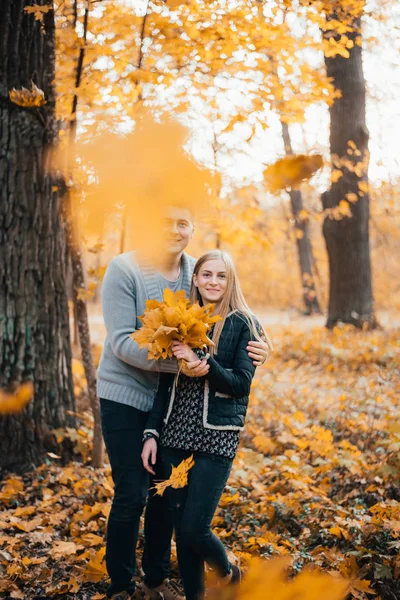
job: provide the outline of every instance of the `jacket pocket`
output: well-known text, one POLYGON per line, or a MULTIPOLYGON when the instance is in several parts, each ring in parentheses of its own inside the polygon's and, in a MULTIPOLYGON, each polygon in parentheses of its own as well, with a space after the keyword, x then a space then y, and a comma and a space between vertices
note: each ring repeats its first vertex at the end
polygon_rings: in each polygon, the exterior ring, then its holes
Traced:
POLYGON ((215 397, 223 398, 230 399, 228 398, 232 398, 234 397, 228 394, 217 392, 215 392, 215 397))

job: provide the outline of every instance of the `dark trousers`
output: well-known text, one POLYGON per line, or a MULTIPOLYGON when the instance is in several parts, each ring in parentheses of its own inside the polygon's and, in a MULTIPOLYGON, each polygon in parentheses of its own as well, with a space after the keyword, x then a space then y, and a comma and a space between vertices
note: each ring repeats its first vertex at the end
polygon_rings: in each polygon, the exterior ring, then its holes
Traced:
MULTIPOLYGON (((232 460, 226 458, 194 452, 194 465, 189 472, 188 485, 184 488, 177 489, 169 488, 167 492, 172 507, 173 519, 175 529, 179 567, 187 600, 200 600, 204 595, 204 562, 210 565, 221 578, 230 572, 230 564, 224 546, 217 536, 211 530, 211 522, 230 473, 232 460)), ((190 456, 192 452, 161 447, 161 454, 165 477, 169 477, 173 466, 177 466, 182 460, 190 456)))
MULTIPOLYGON (((132 580, 136 570, 136 550, 140 519, 147 499, 144 530, 145 538, 142 566, 145 574, 145 583, 150 587, 156 587, 169 576, 172 529, 172 517, 167 498, 154 495, 153 491, 147 492, 154 485, 154 481, 143 467, 141 458, 143 433, 148 414, 129 406, 117 402, 101 399, 101 415, 103 435, 111 466, 114 485, 114 496, 107 526, 106 565, 112 583, 107 591, 107 597, 124 590, 133 593, 136 584, 132 580)), ((163 479, 160 463, 156 467, 156 480, 163 479)))

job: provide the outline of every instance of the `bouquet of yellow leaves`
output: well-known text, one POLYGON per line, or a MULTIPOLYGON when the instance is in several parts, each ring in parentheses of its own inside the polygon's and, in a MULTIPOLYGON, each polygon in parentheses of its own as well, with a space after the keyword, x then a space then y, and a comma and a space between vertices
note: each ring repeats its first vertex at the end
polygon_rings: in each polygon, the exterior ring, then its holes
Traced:
POLYGON ((168 287, 164 293, 164 301, 160 302, 156 300, 147 300, 145 313, 139 319, 144 325, 130 336, 138 343, 140 348, 148 348, 148 359, 173 358, 172 344, 175 340, 186 344, 192 348, 201 348, 214 345, 207 335, 212 325, 222 319, 219 315, 212 315, 215 306, 211 304, 203 307, 198 304, 192 304, 185 296, 185 291, 172 292, 168 287))

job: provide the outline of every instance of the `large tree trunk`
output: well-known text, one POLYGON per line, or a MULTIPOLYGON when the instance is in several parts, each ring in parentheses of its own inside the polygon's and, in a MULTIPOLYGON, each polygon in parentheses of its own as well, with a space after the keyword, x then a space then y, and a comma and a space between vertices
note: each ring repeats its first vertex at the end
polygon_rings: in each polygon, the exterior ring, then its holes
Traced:
MULTIPOLYGON (((303 208, 302 195, 300 190, 290 189, 288 193, 290 198, 292 214, 296 224, 296 230, 302 233, 296 237, 299 265, 302 283, 303 298, 306 314, 311 315, 315 313, 320 314, 321 310, 316 291, 312 266, 312 250, 309 229, 308 220, 298 218, 303 208)), ((282 135, 284 144, 285 152, 287 156, 293 155, 293 151, 291 141, 289 127, 287 123, 281 120, 282 135)))
MULTIPOLYGON (((369 235, 369 197, 367 189, 368 175, 368 134, 365 109, 366 95, 361 46, 355 43, 348 59, 339 55, 325 59, 328 76, 332 78, 336 89, 341 91, 341 95, 330 108, 330 147, 333 169, 340 170, 343 174, 322 197, 323 207, 328 210, 328 215, 325 219, 323 229, 329 260, 330 289, 327 327, 331 328, 338 322, 350 323, 360 327, 374 327, 376 323, 374 312, 372 289, 369 235), (351 217, 335 218, 329 211, 339 206, 340 202, 350 200, 351 217)), ((355 41, 359 31, 348 36, 355 41)), ((360 28, 360 20, 356 20, 355 27, 360 28)))
POLYGON ((21 470, 39 463, 47 450, 54 445, 51 429, 73 424, 73 417, 67 414, 74 406, 67 299, 65 280, 65 241, 59 213, 60 194, 49 172, 50 151, 57 134, 54 110, 55 103, 53 85, 54 77, 55 43, 54 16, 51 4, 45 5, 44 1, 2 0, 0 34, 0 191, 1 195, 0 216, 0 387, 28 380, 34 381, 34 397, 22 413, 14 416, 0 416, 0 467, 21 470), (45 93, 46 104, 40 108, 19 106, 9 100, 9 90, 30 87, 32 82, 45 93), (43 25, 23 8, 33 4, 51 7, 43 16, 43 25))

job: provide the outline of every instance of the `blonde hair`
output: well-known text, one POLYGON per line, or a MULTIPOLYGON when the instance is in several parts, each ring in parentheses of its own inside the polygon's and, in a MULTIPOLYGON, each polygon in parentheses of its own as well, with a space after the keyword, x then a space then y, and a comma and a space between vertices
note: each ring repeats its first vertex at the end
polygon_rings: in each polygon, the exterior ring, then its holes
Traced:
MULTIPOLYGON (((254 316, 246 302, 242 291, 240 285, 236 270, 232 257, 227 252, 219 250, 214 250, 206 253, 199 258, 195 265, 193 274, 197 276, 204 263, 211 260, 217 260, 221 259, 225 264, 226 268, 227 288, 217 308, 218 313, 223 319, 215 324, 212 338, 215 346, 211 348, 211 354, 216 354, 218 350, 218 345, 222 330, 227 316, 234 311, 239 311, 241 315, 248 325, 252 336, 258 341, 266 341, 270 349, 272 349, 272 344, 265 330, 256 321, 254 316)), ((190 302, 202 304, 202 298, 197 287, 195 285, 193 276, 190 292, 190 302)))

